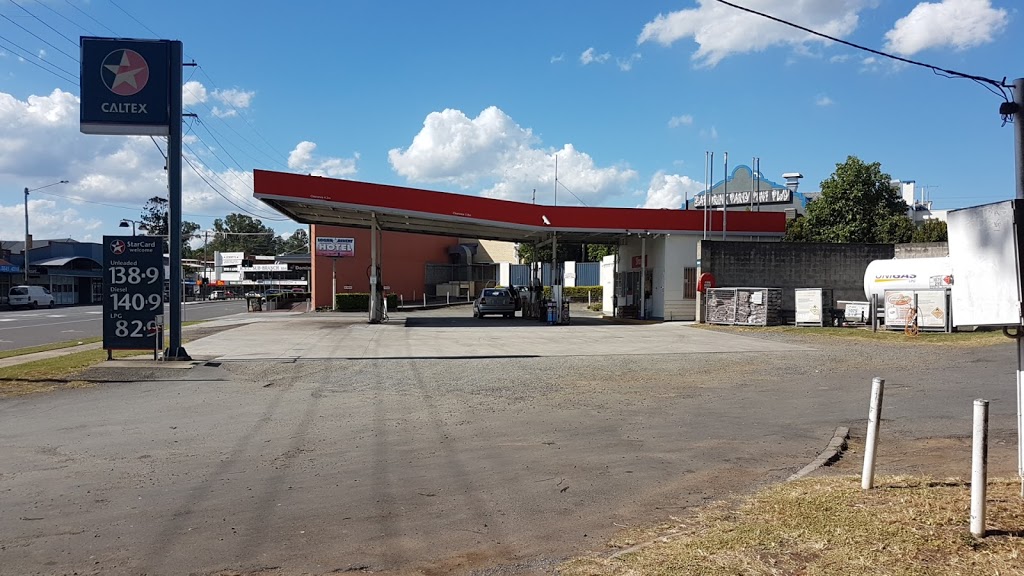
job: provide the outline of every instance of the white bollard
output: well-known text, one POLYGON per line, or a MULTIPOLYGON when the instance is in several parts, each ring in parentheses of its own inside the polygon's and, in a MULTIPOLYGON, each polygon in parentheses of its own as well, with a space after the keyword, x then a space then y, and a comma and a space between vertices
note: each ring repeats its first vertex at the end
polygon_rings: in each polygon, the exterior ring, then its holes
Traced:
POLYGON ((447 293, 446 294, 446 305, 450 305, 450 292, 449 292, 447 293))
POLYGON ((400 306, 404 306, 404 295, 401 295, 400 293, 400 306))
POLYGON ((875 455, 877 447, 878 436, 885 380, 877 377, 872 379, 872 388, 869 413, 862 477, 862 489, 869 489, 873 487, 875 463, 875 455))
POLYGON ((989 401, 977 398, 974 402, 971 496, 970 529, 971 534, 977 537, 985 537, 987 475, 988 437, 988 413, 989 401))
POLYGON ((427 303, 427 296, 424 292, 423 297, 423 306, 426 307, 427 303))

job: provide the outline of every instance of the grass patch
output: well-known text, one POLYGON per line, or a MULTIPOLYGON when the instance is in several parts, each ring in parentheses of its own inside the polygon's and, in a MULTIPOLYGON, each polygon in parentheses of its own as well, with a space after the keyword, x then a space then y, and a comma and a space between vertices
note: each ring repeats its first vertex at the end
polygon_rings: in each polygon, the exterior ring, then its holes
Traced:
POLYGON ((6 396, 26 394, 51 390, 63 387, 73 387, 85 385, 85 383, 76 381, 71 377, 84 369, 106 359, 106 351, 101 349, 68 353, 60 356, 0 368, 0 395, 6 396))
POLYGON ((815 576, 883 573, 895 576, 991 574, 1020 574, 1024 563, 1024 509, 1021 505, 1018 479, 989 480, 988 492, 988 538, 976 539, 969 534, 970 483, 957 479, 941 481, 914 477, 883 477, 870 492, 861 490, 859 477, 823 477, 805 479, 768 488, 734 508, 721 503, 702 509, 690 523, 677 525, 658 543, 614 559, 580 558, 568 561, 558 569, 563 576, 687 575, 796 575, 815 576))
POLYGON ((46 344, 30 347, 19 348, 5 351, 0 351, 0 359, 28 354, 39 352, 54 350, 72 347, 84 344, 88 344, 102 341, 102 337, 92 337, 83 339, 70 341, 46 344))
POLYGON ((1006 338, 999 330, 980 330, 973 332, 936 333, 922 332, 915 336, 910 336, 901 331, 888 331, 880 329, 877 333, 868 328, 855 328, 779 326, 754 327, 693 324, 699 328, 739 333, 780 333, 809 339, 838 338, 865 341, 892 342, 903 342, 933 345, 983 346, 996 344, 1011 343, 1012 339, 1006 338))

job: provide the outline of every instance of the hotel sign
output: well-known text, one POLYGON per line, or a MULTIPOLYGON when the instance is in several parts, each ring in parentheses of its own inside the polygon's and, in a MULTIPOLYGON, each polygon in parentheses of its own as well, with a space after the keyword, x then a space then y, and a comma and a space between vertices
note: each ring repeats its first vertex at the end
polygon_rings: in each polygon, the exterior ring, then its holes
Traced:
MULTIPOLYGON (((793 199, 793 192, 787 188, 755 191, 740 191, 728 193, 728 206, 739 206, 755 204, 778 204, 791 203, 793 199)), ((711 207, 722 207, 726 193, 713 193, 711 197, 711 207)), ((693 197, 693 207, 700 208, 705 207, 705 194, 693 197)))

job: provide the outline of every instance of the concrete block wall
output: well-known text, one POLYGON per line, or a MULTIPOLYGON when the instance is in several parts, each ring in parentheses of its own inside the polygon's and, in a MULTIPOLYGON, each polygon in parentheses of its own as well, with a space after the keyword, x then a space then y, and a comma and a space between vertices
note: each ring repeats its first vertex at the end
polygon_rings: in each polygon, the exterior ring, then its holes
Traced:
POLYGON ((863 277, 868 264, 874 260, 894 258, 893 244, 847 244, 768 242, 745 242, 702 240, 698 246, 698 274, 708 272, 713 273, 717 287, 763 287, 783 289, 783 316, 785 321, 792 321, 795 315, 795 288, 832 288, 835 300, 864 300, 863 277))
POLYGON ((921 258, 944 257, 949 255, 948 242, 932 242, 930 243, 908 243, 895 245, 895 258, 921 258))

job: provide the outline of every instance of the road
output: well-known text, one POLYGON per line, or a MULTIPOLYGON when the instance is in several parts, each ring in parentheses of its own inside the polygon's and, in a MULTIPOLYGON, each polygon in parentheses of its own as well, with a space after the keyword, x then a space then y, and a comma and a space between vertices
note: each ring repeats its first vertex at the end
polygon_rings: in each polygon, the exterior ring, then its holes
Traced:
POLYGON ((915 443, 946 435, 969 437, 973 398, 992 399, 990 438, 998 445, 1015 444, 1014 349, 1010 342, 986 346, 926 345, 909 340, 877 342, 760 333, 754 338, 674 325, 635 326, 551 327, 529 322, 516 327, 512 342, 539 341, 551 356, 497 356, 487 348, 510 342, 508 321, 449 325, 441 312, 423 312, 403 323, 399 313, 386 325, 369 326, 361 318, 329 315, 273 316, 191 343, 190 352, 200 358, 229 341, 235 352, 189 370, 126 367, 131 383, 115 374, 95 387, 0 400, 0 461, 13 463, 0 469, 0 574, 270 574, 286 576, 354 572, 394 575, 485 574, 511 576, 552 572, 564 557, 593 551, 607 553, 607 543, 622 526, 654 525, 687 516, 694 507, 782 481, 814 458, 841 424, 862 435, 872 375, 888 378, 880 453, 888 454, 892 439, 915 443), (469 342, 461 358, 423 357, 457 342, 469 342), (610 355, 590 350, 596 340, 616 340, 624 354, 610 355), (257 350, 264 358, 232 360, 257 350), (675 353, 642 354, 670 346, 675 353), (346 361, 354 347, 366 355, 346 361))
MULTIPOLYGON (((102 306, 82 306, 62 308, 29 310, 0 310, 0 350, 8 350, 53 343, 102 336, 102 306)), ((184 321, 205 320, 245 312, 246 304, 244 300, 232 300, 230 301, 192 302, 186 304, 183 317, 184 321)), ((166 305, 164 314, 168 314, 166 305)))

